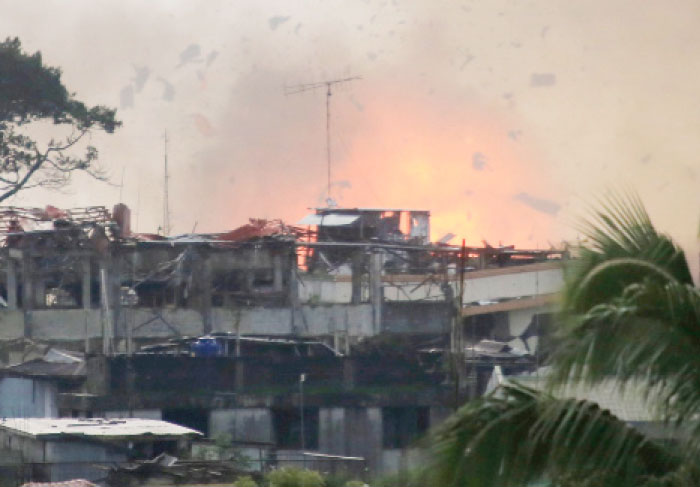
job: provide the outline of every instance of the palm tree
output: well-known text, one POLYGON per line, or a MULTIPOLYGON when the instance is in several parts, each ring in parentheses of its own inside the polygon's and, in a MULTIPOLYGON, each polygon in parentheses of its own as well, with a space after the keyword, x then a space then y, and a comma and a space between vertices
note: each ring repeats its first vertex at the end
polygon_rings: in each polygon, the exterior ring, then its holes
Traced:
POLYGON ((546 392, 511 383, 486 396, 466 404, 432 435, 430 474, 436 486, 522 486, 540 482, 564 486, 605 486, 700 485, 700 291, 695 287, 683 251, 668 237, 656 231, 638 198, 611 196, 581 226, 588 243, 579 249, 579 257, 566 266, 560 323, 546 392), (611 379, 621 388, 639 386, 660 419, 676 432, 673 441, 662 442, 648 437, 594 403, 564 397, 556 392, 575 381, 593 387, 611 379))

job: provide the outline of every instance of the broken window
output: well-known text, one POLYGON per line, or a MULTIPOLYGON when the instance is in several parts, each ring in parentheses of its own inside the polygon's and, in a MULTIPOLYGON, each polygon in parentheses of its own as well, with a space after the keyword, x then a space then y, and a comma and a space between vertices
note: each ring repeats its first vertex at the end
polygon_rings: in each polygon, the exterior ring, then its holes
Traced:
MULTIPOLYGON (((279 448, 297 449, 302 449, 302 443, 301 426, 302 422, 299 408, 292 408, 288 409, 272 409, 272 415, 274 432, 276 443, 279 448)), ((303 449, 318 450, 319 425, 319 409, 316 407, 308 407, 303 409, 304 413, 303 430, 304 428, 303 449)))
POLYGON ((405 448, 411 445, 414 441, 427 432, 429 425, 429 407, 383 407, 382 412, 383 438, 382 442, 384 448, 405 448))

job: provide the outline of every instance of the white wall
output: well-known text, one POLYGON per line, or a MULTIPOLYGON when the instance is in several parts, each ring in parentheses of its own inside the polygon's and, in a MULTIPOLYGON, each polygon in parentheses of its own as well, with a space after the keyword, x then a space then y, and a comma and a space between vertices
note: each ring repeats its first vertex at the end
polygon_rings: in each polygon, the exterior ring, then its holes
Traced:
POLYGON ((37 418, 42 417, 57 417, 58 412, 57 401, 57 389, 54 383, 38 379, 19 377, 2 377, 0 381, 0 416, 7 417, 37 418))

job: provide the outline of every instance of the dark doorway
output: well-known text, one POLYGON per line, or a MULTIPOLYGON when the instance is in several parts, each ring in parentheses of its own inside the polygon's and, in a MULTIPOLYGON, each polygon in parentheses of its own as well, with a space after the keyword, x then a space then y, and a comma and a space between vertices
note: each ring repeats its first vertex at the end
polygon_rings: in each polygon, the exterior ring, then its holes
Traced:
MULTIPOLYGON (((299 409, 296 408, 292 409, 272 409, 274 431, 276 443, 279 448, 299 449, 302 447, 301 436, 301 417, 299 409)), ((314 407, 304 408, 304 448, 308 450, 318 450, 319 416, 319 409, 314 407)))

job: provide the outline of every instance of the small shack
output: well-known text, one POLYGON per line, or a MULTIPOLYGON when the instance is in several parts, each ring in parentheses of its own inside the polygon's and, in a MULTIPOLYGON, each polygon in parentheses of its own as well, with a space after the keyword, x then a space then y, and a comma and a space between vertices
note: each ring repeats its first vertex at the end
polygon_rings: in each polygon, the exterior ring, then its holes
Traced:
POLYGON ((0 422, 0 452, 10 452, 20 457, 20 463, 26 472, 30 468, 32 481, 53 482, 81 478, 96 482, 105 477, 110 467, 126 461, 151 458, 163 452, 175 454, 187 448, 189 441, 202 435, 198 431, 163 421, 137 418, 117 419, 45 418, 2 418, 0 422))

